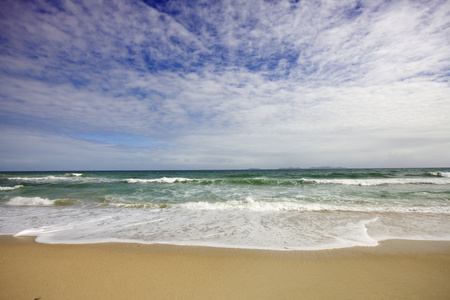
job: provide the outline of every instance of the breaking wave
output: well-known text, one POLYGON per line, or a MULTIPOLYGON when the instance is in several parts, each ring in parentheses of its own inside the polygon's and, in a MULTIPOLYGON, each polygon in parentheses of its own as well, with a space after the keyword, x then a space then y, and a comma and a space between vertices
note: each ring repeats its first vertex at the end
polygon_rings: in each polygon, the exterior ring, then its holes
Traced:
POLYGON ((104 206, 122 208, 164 209, 177 209, 205 211, 210 211, 214 210, 221 211, 232 211, 243 210, 259 212, 292 212, 296 211, 301 212, 361 212, 368 213, 372 212, 387 213, 427 213, 450 214, 450 207, 432 206, 431 207, 423 206, 418 207, 412 206, 397 207, 393 206, 341 205, 336 205, 320 203, 314 203, 287 201, 264 201, 256 200, 249 196, 244 201, 235 200, 231 200, 224 202, 210 202, 202 201, 179 203, 180 204, 170 203, 128 203, 120 202, 120 198, 101 204, 104 206))
POLYGON ((435 177, 446 178, 450 178, 450 172, 428 172, 427 175, 435 177))
POLYGON ((80 173, 72 173, 66 176, 56 176, 52 175, 39 177, 11 177, 7 179, 11 181, 39 184, 44 184, 71 183, 76 183, 74 184, 83 183, 99 183, 116 182, 119 180, 110 178, 100 177, 88 177, 80 173), (71 175, 73 174, 77 175, 71 175))
POLYGON ((46 198, 36 197, 24 197, 18 196, 12 198, 4 204, 11 206, 67 206, 75 204, 77 202, 76 200, 66 199, 51 200, 46 198))
POLYGON ((65 176, 70 177, 83 177, 86 176, 82 173, 66 173, 65 176))
POLYGON ((17 186, 9 187, 0 187, 0 191, 5 191, 18 189, 24 186, 22 185, 15 185, 17 186))
POLYGON ((179 183, 183 182, 194 181, 194 179, 182 178, 172 178, 162 177, 164 178, 154 179, 126 179, 125 182, 130 183, 179 183))
POLYGON ((169 178, 165 177, 154 179, 125 179, 124 181, 128 183, 139 183, 143 184, 150 183, 163 183, 167 184, 182 183, 203 184, 221 184, 244 185, 249 185, 268 186, 272 185, 289 186, 296 185, 319 184, 330 184, 343 185, 366 186, 391 185, 414 184, 430 184, 443 185, 450 184, 450 177, 436 176, 436 178, 383 178, 377 179, 373 178, 365 179, 311 179, 307 178, 295 179, 284 179, 262 178, 230 178, 202 179, 178 178, 169 178))
POLYGON ((312 180, 308 179, 304 179, 305 183, 306 182, 321 184, 332 184, 349 185, 366 186, 389 185, 415 184, 432 184, 443 185, 450 184, 450 178, 389 178, 382 179, 314 179, 312 180))

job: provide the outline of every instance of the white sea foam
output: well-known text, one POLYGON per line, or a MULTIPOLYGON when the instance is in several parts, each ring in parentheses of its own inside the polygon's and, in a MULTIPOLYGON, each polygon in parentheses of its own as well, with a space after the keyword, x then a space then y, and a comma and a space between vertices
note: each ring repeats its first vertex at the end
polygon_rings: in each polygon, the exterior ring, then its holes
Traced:
POLYGON ((14 190, 20 188, 24 186, 22 185, 17 185, 13 187, 0 187, 0 191, 14 190))
POLYGON ((180 204, 166 204, 136 203, 110 202, 102 205, 106 207, 131 208, 162 209, 184 209, 194 211, 236 211, 240 210, 258 212, 279 212, 283 211, 292 212, 351 212, 370 213, 374 212, 383 213, 401 213, 444 214, 450 214, 450 207, 443 206, 417 207, 410 206, 400 207, 396 207, 344 205, 335 205, 316 203, 273 202, 262 202, 258 201, 254 202, 232 200, 225 202, 188 202, 180 204))
POLYGON ((12 177, 7 179, 11 180, 29 182, 38 182, 46 181, 65 180, 70 180, 70 178, 61 177, 53 176, 46 176, 42 177, 12 177))
POLYGON ((371 219, 364 219, 354 223, 350 222, 337 229, 344 233, 344 234, 334 238, 342 244, 340 245, 351 246, 374 246, 378 245, 377 240, 369 236, 367 226, 369 224, 377 221, 380 218, 376 217, 371 219))
POLYGON ((67 175, 69 176, 80 177, 84 176, 84 174, 82 173, 71 173, 67 175))
POLYGON ((210 211, 186 211, 182 213, 176 210, 148 211, 142 210, 122 211, 106 209, 93 215, 86 213, 80 215, 71 210, 63 214, 56 215, 56 211, 52 211, 42 215, 42 219, 32 218, 26 218, 25 227, 15 232, 15 236, 37 236, 37 241, 47 243, 90 243, 111 241, 120 242, 163 243, 169 244, 186 245, 218 246, 222 247, 284 250, 305 249, 319 249, 336 248, 360 245, 372 246, 377 243, 367 235, 366 225, 375 220, 350 216, 346 218, 336 215, 334 219, 327 216, 306 215, 299 218, 295 215, 255 213, 243 212, 239 213, 227 212, 219 215, 210 211), (316 222, 310 222, 309 218, 314 218, 316 222), (42 224, 45 219, 50 222, 42 224))
POLYGON ((186 182, 193 181, 194 179, 185 178, 181 178, 175 177, 177 178, 173 178, 161 177, 163 178, 153 179, 126 179, 125 181, 128 183, 140 183, 144 184, 147 183, 167 183, 186 182))
POLYGON ((14 177, 8 178, 9 180, 22 182, 35 183, 53 183, 64 182, 68 182, 76 180, 80 180, 81 178, 65 176, 56 176, 50 175, 52 176, 34 177, 14 177))
POLYGON ((76 207, 66 207, 59 209, 42 208, 38 210, 33 206, 18 208, 11 206, 3 206, 5 218, 0 219, 0 233, 37 236, 37 242, 50 243, 67 243, 71 244, 109 242, 135 242, 151 244, 158 243, 181 245, 191 245, 280 250, 312 250, 360 246, 375 246, 378 241, 391 238, 410 239, 442 239, 450 240, 450 231, 448 227, 448 215, 415 214, 342 212, 332 213, 318 213, 314 211, 305 211, 301 213, 294 211, 257 211, 244 209, 230 210, 223 210, 187 209, 182 206, 174 206, 169 209, 148 209, 104 208, 92 210, 80 209, 76 207))
MULTIPOLYGON (((165 205, 164 208, 177 208, 177 207, 189 210, 243 210, 259 212, 274 212, 287 211, 310 212, 368 212, 378 212, 413 213, 427 213, 450 214, 450 207, 446 206, 422 206, 418 207, 412 206, 387 206, 365 205, 337 205, 318 203, 297 202, 291 201, 256 201, 251 197, 247 197, 244 201, 232 200, 224 202, 204 202, 200 201, 196 202, 189 202, 173 205, 165 205)), ((155 205, 150 208, 156 207, 155 205)))
POLYGON ((443 185, 450 184, 450 176, 443 178, 394 178, 372 179, 302 179, 302 181, 320 184, 339 184, 344 185, 367 186, 390 185, 413 184, 430 184, 443 185))
POLYGON ((244 201, 232 200, 225 202, 191 202, 183 203, 176 206, 179 207, 190 210, 238 210, 261 211, 268 211, 266 212, 275 211, 323 211, 330 210, 331 206, 322 205, 318 204, 304 204, 286 201, 278 202, 274 202, 256 201, 251 197, 247 197, 244 201))
POLYGON ((432 175, 433 176, 448 178, 450 178, 450 172, 429 172, 428 174, 432 175))
MULTIPOLYGON (((411 239, 450 239, 450 231, 444 226, 449 218, 430 218, 429 214, 419 215, 392 214, 377 215, 373 214, 362 214, 350 212, 335 214, 318 214, 314 212, 306 212, 302 214, 287 212, 269 213, 265 212, 235 211, 223 211, 218 215, 216 211, 204 210, 148 210, 142 209, 132 210, 104 209, 93 212, 71 209, 67 210, 36 211, 28 210, 16 215, 16 228, 0 225, 1 231, 18 235, 37 236, 37 241, 45 243, 67 243, 71 244, 109 242, 136 242, 149 244, 162 243, 168 244, 280 250, 313 250, 361 246, 375 246, 381 240, 392 238, 411 239), (417 222, 422 225, 410 227, 417 222)), ((8 224, 13 223, 10 217, 8 224)))
POLYGON ((82 175, 78 176, 57 176, 49 175, 51 176, 35 177, 11 177, 7 180, 15 181, 31 183, 62 183, 60 182, 67 183, 98 183, 117 182, 117 179, 113 179, 101 177, 85 177, 82 175))
POLYGON ((9 200, 10 201, 6 202, 7 205, 16 206, 51 206, 55 204, 55 201, 44 198, 36 197, 23 197, 17 196, 19 197, 14 197, 9 200))

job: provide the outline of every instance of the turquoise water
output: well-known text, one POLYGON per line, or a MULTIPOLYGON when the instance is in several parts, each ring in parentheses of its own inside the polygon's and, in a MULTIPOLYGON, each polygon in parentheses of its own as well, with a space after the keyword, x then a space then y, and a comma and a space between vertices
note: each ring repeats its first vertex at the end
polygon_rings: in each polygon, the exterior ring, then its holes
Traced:
POLYGON ((39 172, 4 173, 0 175, 0 234, 27 235, 37 236, 38 242, 51 243, 89 243, 110 241, 121 242, 160 243, 282 250, 289 249, 320 249, 346 247, 359 245, 374 246, 381 240, 393 238, 412 239, 450 240, 450 169, 357 169, 311 170, 302 170, 177 171, 39 172))

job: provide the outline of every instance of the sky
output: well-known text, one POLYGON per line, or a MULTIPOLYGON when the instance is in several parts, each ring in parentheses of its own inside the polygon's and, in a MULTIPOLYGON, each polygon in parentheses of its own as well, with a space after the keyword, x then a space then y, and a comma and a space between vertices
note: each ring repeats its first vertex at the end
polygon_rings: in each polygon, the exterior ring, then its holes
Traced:
POLYGON ((71 1, 59 0, 0 0, 0 171, 52 170, 172 170, 269 168, 328 166, 358 168, 397 167, 450 167, 450 1, 357 0, 303 0, 299 1, 227 0, 220 1, 100 0, 71 1))

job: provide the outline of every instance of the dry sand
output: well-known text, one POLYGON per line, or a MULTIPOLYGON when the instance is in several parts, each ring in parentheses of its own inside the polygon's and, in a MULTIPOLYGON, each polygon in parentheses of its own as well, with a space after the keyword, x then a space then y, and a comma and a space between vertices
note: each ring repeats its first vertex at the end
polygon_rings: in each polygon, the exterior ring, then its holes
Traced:
POLYGON ((0 299, 67 299, 258 299, 450 299, 450 242, 410 241, 387 241, 376 247, 358 247, 343 249, 315 251, 268 251, 158 245, 117 244, 67 245, 51 245, 34 243, 33 238, 0 236, 0 299))

